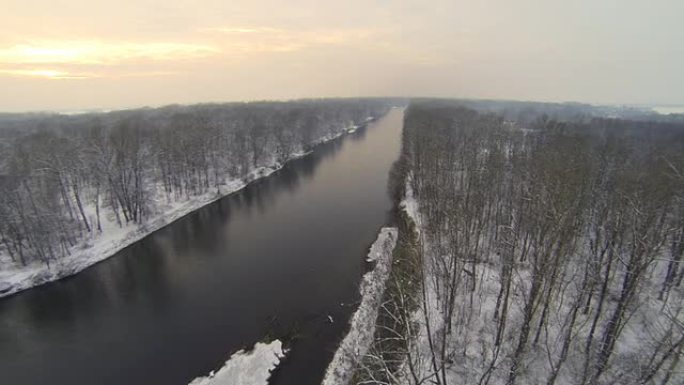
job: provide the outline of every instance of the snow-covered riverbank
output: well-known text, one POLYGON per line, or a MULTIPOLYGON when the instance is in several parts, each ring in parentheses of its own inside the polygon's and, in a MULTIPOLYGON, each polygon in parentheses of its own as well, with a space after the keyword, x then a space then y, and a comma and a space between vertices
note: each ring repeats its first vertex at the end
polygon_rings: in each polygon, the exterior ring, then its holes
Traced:
POLYGON ((280 362, 285 356, 287 352, 283 349, 281 341, 275 340, 269 343, 257 343, 252 351, 248 352, 241 350, 232 355, 226 363, 216 372, 211 372, 208 376, 196 378, 188 385, 267 385, 272 372, 278 366, 280 362))
POLYGON ((371 247, 367 258, 367 262, 376 262, 374 269, 365 274, 360 285, 361 303, 351 319, 349 332, 342 341, 326 372, 323 385, 347 385, 354 374, 354 368, 367 351, 373 340, 376 320, 385 289, 385 285, 390 273, 392 265, 392 253, 396 244, 398 233, 397 228, 386 227, 381 229, 378 237, 371 247))
MULTIPOLYGON (((80 242, 69 250, 69 254, 55 261, 48 266, 37 261, 26 266, 11 266, 6 262, 0 273, 0 298, 49 282, 73 275, 114 255, 119 251, 192 212, 215 201, 240 190, 252 182, 265 177, 282 168, 287 161, 303 157, 309 153, 295 152, 290 155, 286 161, 281 163, 273 159, 269 165, 258 167, 242 178, 229 179, 217 189, 213 189, 201 195, 191 196, 187 199, 167 202, 162 192, 156 194, 156 214, 152 215, 141 225, 132 223, 120 227, 114 218, 103 218, 101 235, 96 232, 83 238, 80 242)), ((345 134, 353 132, 360 126, 354 125, 321 138, 313 143, 317 145, 336 139, 345 134)), ((85 210, 89 215, 94 213, 94 208, 86 206, 85 210)), ((0 253, 0 263, 9 257, 0 253)))

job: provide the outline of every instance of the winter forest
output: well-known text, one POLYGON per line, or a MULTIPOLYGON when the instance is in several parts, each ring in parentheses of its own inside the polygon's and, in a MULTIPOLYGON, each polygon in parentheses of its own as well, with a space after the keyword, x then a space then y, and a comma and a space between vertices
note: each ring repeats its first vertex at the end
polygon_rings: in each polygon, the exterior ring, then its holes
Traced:
POLYGON ((353 0, 167 0, 161 1, 3 0, 0 15, 0 316, 0 385, 684 385, 684 0, 555 1, 353 0))
POLYGON ((684 251, 684 122, 610 118, 568 110, 567 106, 515 104, 481 102, 416 100, 406 110, 401 158, 394 170, 394 188, 404 210, 394 265, 376 327, 375 340, 356 370, 357 384, 548 384, 681 384, 684 343, 684 266, 681 262, 684 251))
POLYGON ((197 197, 211 200, 229 192, 292 158, 306 154, 315 145, 335 137, 383 114, 389 107, 389 101, 378 99, 334 99, 288 102, 262 102, 169 107, 71 116, 45 114, 0 116, 0 274, 9 274, 27 267, 39 265, 48 269, 74 253, 91 247, 101 239, 131 227, 143 233, 148 222, 197 197))
MULTIPOLYGON (((681 384, 684 342, 684 123, 679 115, 659 115, 636 109, 569 104, 437 99, 384 99, 369 98, 194 105, 79 115, 26 114, 0 116, 0 294, 7 295, 77 273, 180 218, 282 168, 286 162, 316 151, 323 144, 349 133, 351 142, 362 143, 375 131, 395 127, 396 150, 385 155, 389 184, 380 188, 392 210, 369 250, 360 287, 355 282, 351 318, 324 313, 326 326, 341 322, 340 331, 348 335, 328 337, 336 347, 334 359, 326 359, 325 385, 395 384, 400 385, 543 385, 681 384)), ((301 339, 280 334, 257 343, 254 351, 236 349, 220 371, 196 379, 197 383, 228 384, 255 364, 254 383, 267 383, 276 367, 298 364, 287 357, 301 339)), ((390 138, 386 132, 377 138, 365 159, 375 162, 390 138)), ((363 186, 345 186, 351 190, 338 198, 335 191, 319 192, 337 206, 363 186)), ((355 205, 365 212, 368 201, 362 193, 355 205)), ((295 228, 306 221, 287 217, 285 222, 295 228)), ((322 340, 317 348, 330 351, 322 340)), ((356 165, 350 172, 364 174, 356 165)))

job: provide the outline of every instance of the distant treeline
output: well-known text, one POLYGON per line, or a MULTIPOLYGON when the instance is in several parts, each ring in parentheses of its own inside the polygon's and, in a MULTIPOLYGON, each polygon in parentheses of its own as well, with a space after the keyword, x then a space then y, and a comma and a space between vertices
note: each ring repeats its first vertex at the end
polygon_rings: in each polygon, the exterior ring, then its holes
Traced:
POLYGON ((382 325, 384 337, 403 342, 401 365, 396 365, 396 348, 367 357, 362 379, 415 384, 667 384, 681 383, 684 346, 684 263, 684 123, 587 117, 558 119, 549 117, 543 104, 530 113, 512 107, 507 115, 473 110, 470 103, 425 100, 412 103, 406 111, 402 161, 411 189, 420 205, 422 254, 415 271, 392 279, 405 288, 392 298, 390 322, 382 325), (389 357, 394 363, 378 363, 378 357, 389 357), (405 305, 418 302, 418 311, 405 305), (410 290, 417 280, 420 289, 410 290))
POLYGON ((245 177, 259 167, 285 161, 294 154, 306 152, 322 140, 336 135, 356 124, 363 124, 368 117, 377 117, 385 113, 396 100, 378 99, 331 99, 285 102, 263 102, 180 106, 72 116, 41 114, 0 115, 0 254, 4 253, 18 265, 38 260, 47 264, 69 253, 85 234, 102 231, 105 217, 121 226, 131 223, 141 224, 155 211, 157 201, 171 202, 215 190, 218 195, 220 187, 228 181, 245 177))
POLYGON ((525 124, 530 124, 544 115, 549 119, 567 122, 588 122, 595 118, 625 119, 645 122, 684 123, 684 114, 672 114, 666 115, 660 114, 651 109, 642 107, 600 105, 593 105, 575 102, 555 103, 544 103, 528 101, 490 100, 467 99, 417 99, 418 103, 429 103, 434 107, 445 107, 454 106, 455 103, 464 108, 472 109, 484 114, 491 113, 501 116, 504 120, 525 124))

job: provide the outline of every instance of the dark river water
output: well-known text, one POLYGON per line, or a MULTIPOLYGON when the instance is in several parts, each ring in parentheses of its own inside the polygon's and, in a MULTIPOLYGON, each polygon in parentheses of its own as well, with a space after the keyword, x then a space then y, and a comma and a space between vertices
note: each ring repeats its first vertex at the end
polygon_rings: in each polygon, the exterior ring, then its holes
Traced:
POLYGON ((299 385, 319 384, 358 300, 358 283, 366 269, 364 258, 380 227, 388 222, 392 204, 387 189, 388 172, 399 154, 403 112, 398 108, 358 132, 321 146, 311 155, 292 162, 273 175, 189 215, 77 275, 0 300, 0 384, 7 385, 157 385, 182 385, 221 366, 232 353, 265 338, 289 338, 292 350, 270 383, 299 385))

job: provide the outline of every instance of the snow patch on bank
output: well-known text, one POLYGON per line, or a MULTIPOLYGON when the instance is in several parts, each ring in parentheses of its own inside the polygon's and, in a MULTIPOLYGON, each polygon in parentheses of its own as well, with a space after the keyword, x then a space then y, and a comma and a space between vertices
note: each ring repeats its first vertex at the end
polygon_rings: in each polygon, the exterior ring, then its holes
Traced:
MULTIPOLYGON (((432 338, 443 332, 444 326, 439 305, 436 300, 436 291, 433 279, 426 279, 423 283, 426 294, 427 304, 423 302, 411 315, 411 320, 417 327, 411 343, 412 354, 416 357, 422 357, 426 359, 416 362, 419 373, 430 373, 431 367, 430 355, 431 349, 427 326, 425 322, 426 313, 432 328, 432 338)), ((419 237, 423 263, 422 270, 427 277, 434 273, 428 260, 426 242, 422 229, 423 221, 420 209, 420 204, 413 189, 413 178, 411 172, 406 176, 404 197, 400 204, 401 208, 414 223, 414 229, 419 237)), ((398 383, 403 385, 412 383, 412 381, 406 357, 398 372, 398 383)))
POLYGON ((272 372, 279 364, 281 360, 285 357, 286 352, 283 350, 281 341, 275 340, 269 343, 257 343, 252 351, 248 352, 241 350, 232 355, 226 363, 216 372, 211 372, 208 376, 197 378, 188 385, 267 385, 272 372))
MULTIPOLYGON (((71 254, 52 262, 49 268, 44 264, 37 261, 25 267, 18 266, 0 271, 0 298, 20 291, 75 274, 93 265, 110 257, 119 251, 188 214, 206 205, 242 189, 250 182, 265 177, 282 168, 283 164, 277 163, 269 167, 260 167, 252 171, 243 179, 231 179, 221 186, 219 192, 213 190, 201 195, 193 196, 186 200, 177 201, 167 204, 160 204, 162 213, 151 217, 145 222, 139 225, 132 223, 119 227, 115 221, 102 220, 103 230, 102 234, 95 233, 86 237, 78 244, 69 250, 71 254)), ((92 207, 87 207, 86 212, 91 211, 92 207)), ((304 156, 296 153, 293 157, 304 156)))
POLYGON ((360 286, 361 302, 350 322, 350 330, 339 346, 326 372, 323 385, 347 385, 353 376, 355 367, 365 354, 372 342, 379 309, 385 290, 385 285, 390 273, 392 264, 392 253, 396 244, 398 233, 397 228, 386 227, 381 229, 376 241, 372 245, 367 258, 368 262, 377 262, 373 270, 365 274, 360 286))
POLYGON ((412 180, 411 174, 406 178, 405 187, 405 196, 400 205, 400 206, 414 222, 416 226, 416 231, 420 232, 422 223, 421 216, 420 218, 419 204, 416 198, 415 198, 411 182, 412 180))
MULTIPOLYGON (((73 275, 112 256, 124 248, 179 219, 215 201, 240 190, 253 181, 266 177, 279 170, 289 161, 308 155, 311 151, 300 151, 291 154, 286 161, 280 163, 274 158, 265 166, 257 167, 241 178, 229 178, 220 186, 219 190, 213 189, 203 194, 167 203, 163 192, 157 192, 152 199, 157 205, 156 215, 152 215, 143 223, 139 225, 132 223, 119 227, 113 218, 107 219, 106 214, 102 214, 102 234, 96 231, 80 240, 79 243, 69 249, 70 254, 51 262, 50 267, 37 260, 26 266, 12 266, 8 261, 9 257, 0 251, 0 298, 37 286, 73 275)), ((336 132, 328 134, 314 141, 313 146, 328 142, 355 131, 360 126, 351 125, 336 132)), ((93 224, 94 207, 85 204, 86 214, 93 224)))

